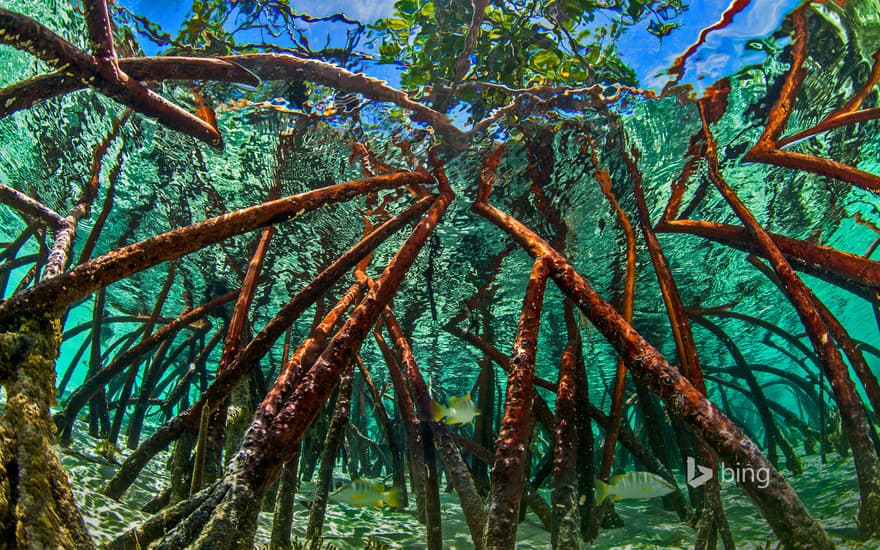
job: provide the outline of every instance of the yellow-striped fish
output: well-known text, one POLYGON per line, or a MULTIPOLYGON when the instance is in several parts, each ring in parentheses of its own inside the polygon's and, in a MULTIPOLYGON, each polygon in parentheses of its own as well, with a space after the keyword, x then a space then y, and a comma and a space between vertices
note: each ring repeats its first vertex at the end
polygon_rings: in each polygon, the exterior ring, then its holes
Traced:
POLYGON ((379 507, 385 505, 395 508, 400 508, 400 497, 399 490, 395 488, 388 490, 380 483, 376 483, 360 479, 356 479, 349 483, 344 485, 330 495, 330 500, 356 507, 369 506, 379 507))
POLYGON ((471 397, 470 392, 460 397, 453 397, 449 399, 446 408, 437 402, 432 400, 432 420, 436 422, 442 419, 448 424, 468 424, 472 422, 475 416, 480 414, 471 397))
POLYGON ((660 497, 670 493, 676 490, 675 485, 655 474, 643 471, 637 471, 614 476, 607 484, 600 480, 596 479, 596 503, 601 504, 607 497, 614 501, 629 499, 640 499, 660 497))

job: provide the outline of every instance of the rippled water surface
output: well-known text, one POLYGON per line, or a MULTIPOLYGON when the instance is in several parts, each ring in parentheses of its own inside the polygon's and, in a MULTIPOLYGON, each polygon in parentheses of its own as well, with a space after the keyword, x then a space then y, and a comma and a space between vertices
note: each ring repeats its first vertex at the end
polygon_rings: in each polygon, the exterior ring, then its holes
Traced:
MULTIPOLYGON (((723 112, 712 126, 725 179, 767 230, 871 259, 880 231, 880 204, 876 192, 803 170, 746 162, 744 156, 760 137, 790 67, 791 13, 801 2, 757 0, 700 42, 698 31, 716 22, 727 3, 714 2, 684 15, 682 30, 642 47, 634 39, 621 46, 645 90, 660 91, 675 75, 666 70, 692 44, 701 44, 683 63, 679 83, 690 87, 666 94, 628 94, 600 110, 544 112, 523 108, 516 120, 501 121, 444 166, 457 197, 410 271, 392 304, 435 397, 443 401, 474 389, 483 355, 443 328, 452 320, 462 330, 482 330, 488 320, 493 344, 506 355, 512 349, 532 259, 470 208, 485 159, 500 141, 506 141, 490 200, 557 245, 603 298, 617 305, 621 298, 625 236, 596 178, 597 167, 608 171, 613 194, 636 222, 632 177, 623 155, 635 150, 650 219, 659 220, 702 132, 700 115, 694 99, 723 77, 729 90, 723 112)), ((394 169, 412 169, 424 159, 426 130, 388 106, 366 105, 355 121, 321 116, 299 117, 279 108, 258 108, 247 102, 259 92, 230 86, 217 95, 215 114, 227 146, 219 152, 136 114, 108 149, 96 206, 106 199, 110 172, 116 173, 113 205, 94 255, 267 199, 275 186, 281 197, 361 177, 364 171, 351 150, 355 138, 368 142, 375 157, 394 169), (415 143, 415 152, 399 145, 406 139, 415 143)), ((797 313, 775 284, 739 250, 691 234, 658 234, 685 306, 702 311, 728 335, 755 372, 769 402, 781 405, 818 432, 822 414, 815 392, 816 363, 797 313), (795 376, 801 385, 773 375, 773 368, 795 376)), ((63 213, 74 203, 91 169, 94 149, 124 111, 120 105, 92 91, 79 91, 0 119, 0 180, 63 213)), ((880 4, 875 0, 817 3, 806 9, 809 34, 805 75, 784 134, 791 135, 814 125, 852 98, 868 79, 880 46, 880 4)), ((315 274, 359 240, 364 230, 361 213, 378 205, 361 199, 307 213, 277 228, 254 299, 249 324, 255 333, 315 274)), ((94 454, 97 443, 78 422, 72 447, 57 448, 90 532, 100 544, 150 517, 139 508, 168 486, 168 450, 153 459, 120 503, 101 495, 101 488, 119 467, 94 454)), ((806 450, 798 429, 779 420, 803 461, 803 475, 784 474, 811 513, 841 547, 880 548, 880 544, 855 542, 859 497, 851 457, 829 450, 827 464, 806 450)), ((246 233, 187 256, 175 263, 175 279, 159 317, 162 325, 188 308, 239 287, 257 237, 246 233)), ((323 538, 339 548, 359 548, 370 536, 397 548, 422 547, 425 533, 412 508, 401 512, 329 504, 323 538)), ((695 532, 655 500, 616 503, 625 527, 601 531, 594 548, 691 548, 695 532)), ((700 325, 692 329, 708 383, 708 395, 762 447, 767 440, 754 403, 740 392, 745 383, 731 375, 734 358, 723 341, 700 325)), ((785 149, 825 158, 880 175, 880 134, 876 118, 822 132, 785 149)), ((871 370, 880 371, 880 344, 876 308, 868 299, 812 275, 802 277, 860 344, 871 370)), ((676 347, 648 249, 638 240, 634 328, 674 363, 676 347)), ((62 404, 87 376, 89 355, 85 353, 94 302, 91 296, 70 309, 57 368, 62 404)), ((148 316, 169 270, 164 263, 108 287, 107 316, 148 316)), ((560 355, 567 343, 562 293, 549 284, 541 319, 536 376, 556 382, 560 355)), ((608 411, 617 355, 593 326, 580 318, 591 403, 608 411)), ((733 483, 722 485, 722 499, 738 548, 763 548, 776 543, 758 510, 733 483)), ((705 160, 694 163, 682 200, 690 219, 740 225, 729 205, 709 183, 705 160)), ((38 19, 79 47, 87 47, 81 14, 65 2, 1 2, 38 19)), ((0 45, 0 87, 43 73, 46 66, 25 53, 0 45)), ((444 538, 449 549, 473 546, 454 494, 441 494, 444 538)), ((549 534, 530 511, 517 531, 521 548, 549 548, 549 534)), ((369 337, 360 352, 381 391, 390 388, 390 377, 376 343, 369 337)), ((0 205, 0 239, 5 247, 26 228, 26 220, 0 205)), ((187 348, 163 375, 156 399, 164 398, 195 355, 187 348)), ((367 272, 376 278, 404 240, 399 233, 377 249, 367 272)), ((644 442, 648 438, 629 385, 624 419, 644 442)), ((132 331, 130 321, 106 323, 100 337, 104 349, 132 331)), ((190 109, 195 87, 165 83, 162 93, 190 109)), ((364 399, 357 407, 361 429, 377 441, 383 437, 364 399)), ((303 491, 295 508, 294 533, 304 535, 310 495, 303 491)), ((409 193, 385 195, 382 208, 392 216, 410 205, 409 193)), ((284 352, 280 340, 262 362, 263 375, 276 374, 284 352)), ((10 271, 3 296, 8 297, 27 276, 30 263, 10 271)), ((207 359, 206 378, 189 391, 193 401, 217 369, 220 346, 207 359)), ((294 345, 309 333, 314 307, 290 331, 294 345)), ((95 221, 95 214, 82 221, 73 250, 78 253, 95 221)), ((499 369, 495 388, 497 421, 508 378, 499 369)), ((545 433, 531 442, 536 468, 549 444, 545 433)), ((261 514, 257 543, 267 544, 272 514, 261 514)), ((226 325, 230 312, 210 316, 206 336, 226 325)), ((20 256, 46 254, 36 238, 21 248, 20 256)), ((878 109, 877 87, 866 93, 863 109, 878 109)), ((280 87, 262 89, 266 100, 296 92, 280 87)), ((165 416, 153 406, 146 431, 154 430, 165 416)), ((615 470, 628 471, 642 467, 623 456, 615 470)), ((328 102, 329 91, 314 89, 309 99, 328 102)), ((543 387, 537 391, 552 406, 555 396, 543 387)), ((182 332, 173 343, 179 347, 190 334, 182 332)), ((684 472, 674 472, 684 488, 684 472)))

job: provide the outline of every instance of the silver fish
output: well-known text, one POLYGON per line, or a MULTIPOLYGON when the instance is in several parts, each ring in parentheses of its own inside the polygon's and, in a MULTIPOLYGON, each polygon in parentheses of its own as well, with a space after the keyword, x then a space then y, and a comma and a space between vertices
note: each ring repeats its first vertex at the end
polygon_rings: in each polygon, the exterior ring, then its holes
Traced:
POLYGON ((596 480, 596 502, 600 505, 607 497, 614 501, 629 499, 639 499, 661 497, 676 490, 675 485, 655 474, 649 472, 639 471, 616 475, 607 484, 600 480, 596 480))

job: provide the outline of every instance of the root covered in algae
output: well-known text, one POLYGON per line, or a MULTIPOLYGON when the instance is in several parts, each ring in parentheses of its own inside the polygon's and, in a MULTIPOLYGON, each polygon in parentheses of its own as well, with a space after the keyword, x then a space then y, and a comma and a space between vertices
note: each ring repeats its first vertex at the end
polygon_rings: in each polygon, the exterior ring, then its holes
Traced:
POLYGON ((58 318, 49 314, 25 314, 17 325, 3 327, 5 334, 16 336, 3 338, 0 369, 4 374, 3 385, 6 392, 6 403, 0 416, 0 533, 8 548, 94 548, 81 516, 75 507, 67 476, 50 444, 55 428, 50 415, 50 407, 55 403, 55 364, 61 337, 58 318))

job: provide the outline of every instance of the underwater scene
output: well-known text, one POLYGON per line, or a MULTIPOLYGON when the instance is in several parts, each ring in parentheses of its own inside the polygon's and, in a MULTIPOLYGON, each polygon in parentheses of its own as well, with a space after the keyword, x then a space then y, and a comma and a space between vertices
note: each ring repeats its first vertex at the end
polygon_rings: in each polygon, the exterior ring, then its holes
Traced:
POLYGON ((192 0, 0 0, 0 549, 578 549, 793 549, 880 548, 880 131, 880 0, 192 0))

